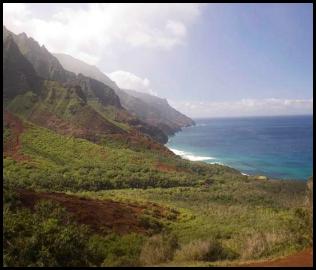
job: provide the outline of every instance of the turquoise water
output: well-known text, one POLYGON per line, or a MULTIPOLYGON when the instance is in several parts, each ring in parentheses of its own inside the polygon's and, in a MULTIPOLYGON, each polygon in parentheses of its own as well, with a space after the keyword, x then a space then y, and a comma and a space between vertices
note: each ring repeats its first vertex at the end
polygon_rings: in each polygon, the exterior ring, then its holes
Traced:
POLYGON ((170 138, 166 146, 176 153, 186 159, 202 161, 210 163, 219 163, 227 165, 237 169, 246 174, 261 174, 266 175, 272 178, 293 179, 306 180, 313 172, 313 116, 280 116, 276 117, 264 117, 230 118, 194 119, 197 125, 185 128, 174 136, 170 138))

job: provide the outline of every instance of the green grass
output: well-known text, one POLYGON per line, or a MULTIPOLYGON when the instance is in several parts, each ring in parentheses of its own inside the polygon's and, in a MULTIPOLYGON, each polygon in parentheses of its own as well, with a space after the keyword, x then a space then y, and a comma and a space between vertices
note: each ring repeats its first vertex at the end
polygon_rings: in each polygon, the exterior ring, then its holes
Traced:
POLYGON ((81 192, 80 195, 101 199, 111 199, 144 203, 148 201, 157 203, 175 209, 181 213, 177 220, 168 224, 169 228, 178 238, 181 245, 185 245, 197 240, 206 240, 212 238, 219 240, 227 249, 238 255, 238 260, 253 258, 251 259, 266 258, 281 256, 303 248, 308 245, 307 240, 298 240, 295 230, 304 225, 299 225, 301 218, 294 209, 303 209, 305 194, 305 183, 291 181, 284 183, 283 181, 265 182, 254 181, 246 182, 239 180, 233 181, 216 182, 209 188, 187 187, 140 189, 130 189, 93 192, 81 192), (253 197, 247 199, 251 192, 253 197))
POLYGON ((115 121, 116 116, 117 108, 116 108, 112 106, 103 106, 97 99, 93 100, 89 99, 88 104, 92 107, 111 123, 124 130, 127 131, 131 130, 131 127, 127 124, 121 122, 115 121))
POLYGON ((162 157, 158 154, 145 149, 141 151, 135 151, 123 147, 117 148, 117 145, 98 145, 85 140, 57 134, 47 129, 38 127, 29 123, 21 136, 21 147, 20 151, 23 155, 28 156, 30 160, 22 162, 13 160, 9 157, 4 159, 4 176, 6 181, 21 186, 31 186, 35 188, 64 191, 95 190, 122 188, 172 187, 177 186, 198 186, 209 178, 238 177, 245 179, 241 174, 230 168, 218 165, 209 165, 185 161, 179 158, 171 157, 162 157), (162 171, 157 168, 157 163, 175 167, 175 171, 162 171))
MULTIPOLYGON (((137 237, 133 238, 138 244, 137 254, 132 251, 124 239, 112 237, 107 240, 96 238, 93 243, 95 249, 100 249, 96 265, 138 265, 142 261, 160 264, 179 265, 187 263, 206 266, 228 263, 279 257, 300 250, 312 244, 310 229, 310 214, 306 207, 306 183, 298 181, 264 180, 254 180, 229 167, 198 162, 192 162, 173 156, 162 156, 147 149, 133 150, 105 137, 99 145, 89 141, 58 134, 47 129, 25 122, 26 127, 20 138, 21 145, 20 152, 29 158, 23 161, 16 161, 9 157, 4 158, 4 182, 6 186, 32 188, 36 190, 59 191, 92 198, 132 202, 148 205, 152 202, 170 209, 168 218, 153 218, 150 209, 141 218, 140 222, 149 228, 153 234, 161 234, 166 231, 176 237, 178 246, 173 252, 178 255, 169 259, 163 250, 168 248, 160 236, 149 240, 141 240, 137 237), (182 262, 184 255, 191 247, 195 249, 196 257, 195 261, 182 262), (106 253, 109 242, 118 247, 110 254, 106 253), (156 164, 165 165, 168 170, 159 170, 156 164), (156 256, 160 258, 157 262, 153 260, 156 256), (150 246, 150 252, 143 247, 150 246), (217 243, 210 246, 206 243, 217 243), (206 260, 212 257, 212 262, 206 260)), ((11 131, 4 129, 4 138, 9 136, 11 131)), ((23 244, 23 250, 27 250, 29 242, 23 244)), ((15 216, 8 216, 14 221, 15 216)))

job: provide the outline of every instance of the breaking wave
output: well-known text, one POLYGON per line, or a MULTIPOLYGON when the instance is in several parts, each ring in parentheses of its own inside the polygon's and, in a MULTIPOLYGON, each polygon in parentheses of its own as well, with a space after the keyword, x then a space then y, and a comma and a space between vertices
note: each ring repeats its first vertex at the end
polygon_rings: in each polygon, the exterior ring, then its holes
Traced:
POLYGON ((177 155, 181 156, 182 158, 187 159, 193 161, 204 161, 217 159, 215 157, 205 156, 198 156, 193 154, 189 152, 186 152, 184 151, 171 148, 169 148, 171 151, 177 155))

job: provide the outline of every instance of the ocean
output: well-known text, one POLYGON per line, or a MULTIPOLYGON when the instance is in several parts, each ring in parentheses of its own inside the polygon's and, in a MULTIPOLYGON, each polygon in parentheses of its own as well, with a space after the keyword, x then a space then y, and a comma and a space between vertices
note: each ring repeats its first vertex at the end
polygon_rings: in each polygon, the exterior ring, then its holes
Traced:
POLYGON ((313 174, 313 115, 310 116, 293 116, 259 117, 227 118, 194 119, 196 126, 188 127, 170 137, 166 146, 175 153, 189 160, 223 164, 237 169, 243 173, 251 175, 265 175, 271 178, 305 180, 313 174))

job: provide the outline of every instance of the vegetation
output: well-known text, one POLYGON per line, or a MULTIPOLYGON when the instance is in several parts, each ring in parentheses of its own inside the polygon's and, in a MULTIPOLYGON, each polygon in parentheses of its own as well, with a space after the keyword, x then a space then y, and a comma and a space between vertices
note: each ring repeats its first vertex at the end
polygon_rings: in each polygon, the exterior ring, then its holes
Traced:
POLYGON ((215 181, 208 187, 185 187, 113 190, 93 192, 81 192, 77 195, 93 198, 104 199, 109 198, 126 202, 143 203, 154 202, 169 208, 179 211, 179 215, 177 219, 165 224, 173 234, 177 237, 180 248, 175 252, 174 262, 193 261, 199 261, 218 262, 222 260, 249 260, 278 257, 303 249, 312 243, 308 240, 311 234, 308 211, 304 206, 305 194, 305 183, 293 181, 246 181, 242 179, 215 181))
MULTIPOLYGON (((4 175, 6 188, 4 202, 4 261, 7 266, 80 266, 128 266, 182 263, 186 261, 205 262, 216 264, 222 261, 249 260, 281 256, 304 248, 312 244, 310 203, 306 203, 306 183, 295 181, 257 180, 249 178, 228 167, 187 161, 171 156, 161 156, 146 149, 134 151, 114 143, 95 144, 86 140, 57 134, 49 130, 24 122, 25 128, 20 137, 20 146, 16 154, 24 156, 20 161, 9 155, 4 156, 4 175), (30 188, 40 191, 60 191, 101 200, 109 199, 142 205, 158 204, 169 210, 165 219, 155 213, 155 209, 145 211, 140 217, 139 222, 147 231, 146 235, 135 234, 117 235, 110 233, 97 234, 86 226, 77 224, 61 207, 47 203, 39 204, 34 211, 21 207, 13 192, 14 188, 30 188)), ((11 133, 10 129, 6 126, 5 137, 9 138, 11 133)))
POLYGON ((155 210, 145 212, 139 221, 149 230, 147 236, 133 233, 120 236, 110 232, 99 234, 94 233, 86 226, 77 224, 74 219, 60 206, 48 201, 39 202, 33 211, 23 207, 13 189, 5 187, 4 198, 4 261, 7 266, 122 266, 155 265, 167 263, 206 262, 215 264, 222 261, 249 260, 281 256, 311 245, 311 239, 308 209, 303 207, 305 198, 304 186, 297 182, 290 182, 286 185, 281 181, 263 183, 238 181, 238 185, 216 182, 210 188, 198 187, 186 187, 112 190, 73 193, 82 196, 100 199, 109 199, 143 205, 158 204, 169 210, 171 214, 164 220, 153 217, 155 210), (232 192, 237 185, 247 191, 252 190, 259 197, 269 189, 270 200, 247 200, 246 196, 236 190, 232 192), (230 192, 233 196, 221 198, 218 185, 226 192, 230 192), (298 191, 296 203, 291 198, 296 190, 298 191), (179 212, 175 219, 172 213, 179 212), (67 254, 67 262, 63 255, 67 254), (279 197, 280 193, 286 195, 279 197))
POLYGON ((195 240, 185 245, 183 245, 181 249, 177 251, 175 258, 176 261, 211 261, 209 262, 220 260, 229 259, 233 259, 237 257, 237 255, 230 251, 224 248, 221 244, 217 239, 212 239, 210 240, 195 240))
POLYGON ((192 186, 199 185, 211 177, 220 178, 226 175, 230 177, 244 177, 236 171, 227 167, 216 165, 198 164, 172 157, 163 157, 146 149, 142 151, 135 151, 114 145, 109 144, 103 145, 94 144, 86 140, 57 134, 47 129, 28 124, 26 130, 20 135, 21 146, 19 153, 30 158, 29 160, 17 161, 8 156, 4 160, 4 175, 5 181, 15 186, 38 188, 50 190, 67 191, 100 190, 106 189, 129 188, 169 187, 180 186, 192 186), (163 165, 167 166, 168 170, 163 170, 163 165))
POLYGON ((10 199, 4 198, 10 201, 9 205, 4 201, 4 231, 3 235, 4 257, 4 266, 84 266, 88 265, 89 254, 86 246, 87 238, 87 229, 83 226, 78 226, 71 222, 64 209, 58 207, 49 202, 42 202, 36 206, 34 214, 28 209, 14 209, 12 206, 15 202, 10 199))
POLYGON ((165 262, 170 261, 173 257, 176 250, 179 247, 177 239, 175 235, 163 234, 158 234, 160 235, 155 235, 148 239, 143 246, 140 256, 140 262, 144 265, 154 265, 165 262))
POLYGON ((143 240, 141 235, 132 234, 121 236, 115 234, 103 235, 95 235, 86 225, 78 225, 69 213, 59 205, 50 201, 40 201, 34 208, 34 212, 26 208, 22 207, 15 193, 9 189, 5 189, 4 196, 4 231, 3 235, 4 257, 4 265, 7 266, 113 266, 131 266, 139 264, 139 257, 143 240))
POLYGON ((4 145, 3 162, 4 167, 3 228, 4 266, 147 266, 187 264, 210 266, 277 257, 291 253, 312 245, 312 178, 308 181, 307 190, 305 182, 268 180, 264 177, 247 177, 236 170, 225 166, 188 161, 174 155, 163 146, 150 138, 166 139, 162 131, 157 133, 157 126, 170 135, 181 126, 167 126, 171 116, 178 123, 188 124, 192 122, 171 109, 164 100, 144 96, 153 107, 163 108, 167 122, 161 123, 157 118, 155 127, 143 123, 121 107, 119 99, 111 88, 95 80, 65 71, 58 62, 46 49, 30 39, 18 48, 13 39, 18 40, 17 36, 8 37, 8 32, 4 27, 4 91, 5 113, 3 128, 4 145))

